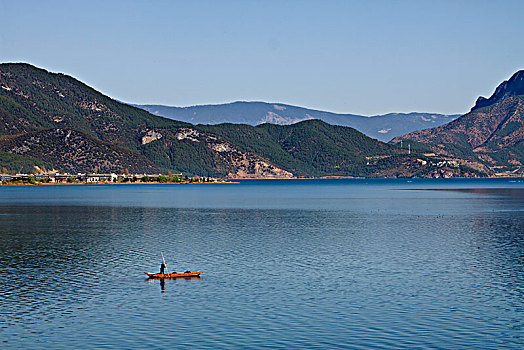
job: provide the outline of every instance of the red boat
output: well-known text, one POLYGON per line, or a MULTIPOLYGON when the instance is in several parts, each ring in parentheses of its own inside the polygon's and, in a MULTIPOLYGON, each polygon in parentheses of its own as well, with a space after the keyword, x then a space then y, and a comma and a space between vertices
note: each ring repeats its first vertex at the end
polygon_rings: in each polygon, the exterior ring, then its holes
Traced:
POLYGON ((164 257, 162 252, 161 251, 162 261, 161 269, 160 273, 149 273, 145 272, 145 274, 149 276, 149 278, 155 279, 172 278, 183 278, 200 277, 198 276, 204 272, 201 271, 197 271, 191 272, 193 271, 177 272, 171 272, 167 271, 167 269, 164 257))
POLYGON ((149 276, 149 278, 155 279, 168 278, 183 278, 194 277, 198 277, 204 272, 200 271, 196 271, 190 272, 192 271, 188 271, 184 272, 178 272, 158 273, 149 273, 145 272, 145 274, 149 276))

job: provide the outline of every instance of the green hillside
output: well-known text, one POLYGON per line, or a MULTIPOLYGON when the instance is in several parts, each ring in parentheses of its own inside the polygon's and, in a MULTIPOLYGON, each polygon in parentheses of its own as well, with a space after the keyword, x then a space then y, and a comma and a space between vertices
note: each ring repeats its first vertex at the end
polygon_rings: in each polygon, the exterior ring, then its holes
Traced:
POLYGON ((152 115, 140 109, 116 101, 104 95, 72 77, 63 74, 51 73, 27 64, 0 64, 0 108, 1 118, 9 123, 3 123, 0 132, 8 134, 12 134, 44 128, 60 127, 79 130, 105 141, 113 142, 134 149, 139 143, 135 133, 148 128, 164 128, 189 124, 170 120, 152 115))
MULTIPOLYGON (((27 64, 0 64, 0 149, 4 155, 0 160, 11 168, 39 163, 63 171, 118 171, 125 167, 137 172, 167 171, 180 172, 187 175, 240 178, 277 178, 327 176, 411 176, 430 172, 418 165, 414 154, 407 156, 406 151, 370 138, 352 128, 332 125, 316 120, 310 120, 287 126, 265 124, 255 127, 237 124, 195 125, 156 116, 142 110, 111 99, 70 76, 48 72, 27 64), (75 142, 71 142, 70 134, 76 135, 75 142), (6 154, 14 155, 10 159, 6 154)), ((462 172, 455 169, 451 176, 463 176, 462 172)))
POLYGON ((198 127, 221 136, 242 148, 246 151, 256 153, 267 159, 271 159, 275 164, 299 176, 361 176, 366 167, 366 156, 376 156, 391 155, 394 151, 394 147, 368 137, 352 128, 331 125, 319 120, 311 120, 285 126, 270 124, 265 124, 254 127, 246 125, 230 124, 221 124, 217 126, 200 126, 198 127))

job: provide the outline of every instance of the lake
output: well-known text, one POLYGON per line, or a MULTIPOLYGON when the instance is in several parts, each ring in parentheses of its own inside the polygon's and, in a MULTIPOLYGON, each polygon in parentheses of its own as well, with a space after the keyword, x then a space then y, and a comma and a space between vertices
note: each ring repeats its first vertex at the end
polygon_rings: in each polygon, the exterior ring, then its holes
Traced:
POLYGON ((294 349, 397 348, 516 349, 524 348, 524 179, 433 179, 263 180, 243 181, 239 184, 0 186, 0 265, 3 269, 0 287, 0 348, 50 348, 73 349, 81 348, 294 349), (144 272, 157 272, 164 253, 169 271, 203 270, 201 279, 148 280, 144 272))

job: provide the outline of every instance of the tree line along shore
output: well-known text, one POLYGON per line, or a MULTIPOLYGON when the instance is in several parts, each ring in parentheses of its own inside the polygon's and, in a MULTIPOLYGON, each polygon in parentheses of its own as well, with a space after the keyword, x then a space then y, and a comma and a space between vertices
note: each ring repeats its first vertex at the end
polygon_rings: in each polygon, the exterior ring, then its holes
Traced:
POLYGON ((39 184, 114 184, 135 183, 137 184, 144 183, 222 183, 226 180, 216 178, 195 176, 191 177, 185 176, 181 174, 169 174, 165 175, 161 174, 116 174, 113 173, 109 174, 17 174, 13 175, 9 174, 0 174, 0 185, 39 184))

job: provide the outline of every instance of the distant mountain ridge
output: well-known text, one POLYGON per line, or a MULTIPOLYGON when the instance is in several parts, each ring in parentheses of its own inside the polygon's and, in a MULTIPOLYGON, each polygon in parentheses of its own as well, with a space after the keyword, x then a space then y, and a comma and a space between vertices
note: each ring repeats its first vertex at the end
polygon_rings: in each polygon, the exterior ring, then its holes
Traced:
POLYGON ((236 101, 231 103, 215 105, 204 105, 185 107, 173 107, 161 105, 134 105, 156 115, 193 124, 207 124, 211 125, 225 123, 246 124, 255 126, 266 123, 281 125, 288 125, 311 119, 318 119, 333 125, 348 126, 356 129, 368 136, 384 142, 388 142, 395 137, 414 131, 439 126, 450 122, 461 115, 449 115, 430 113, 393 113, 368 117, 354 114, 339 114, 278 103, 236 101))

